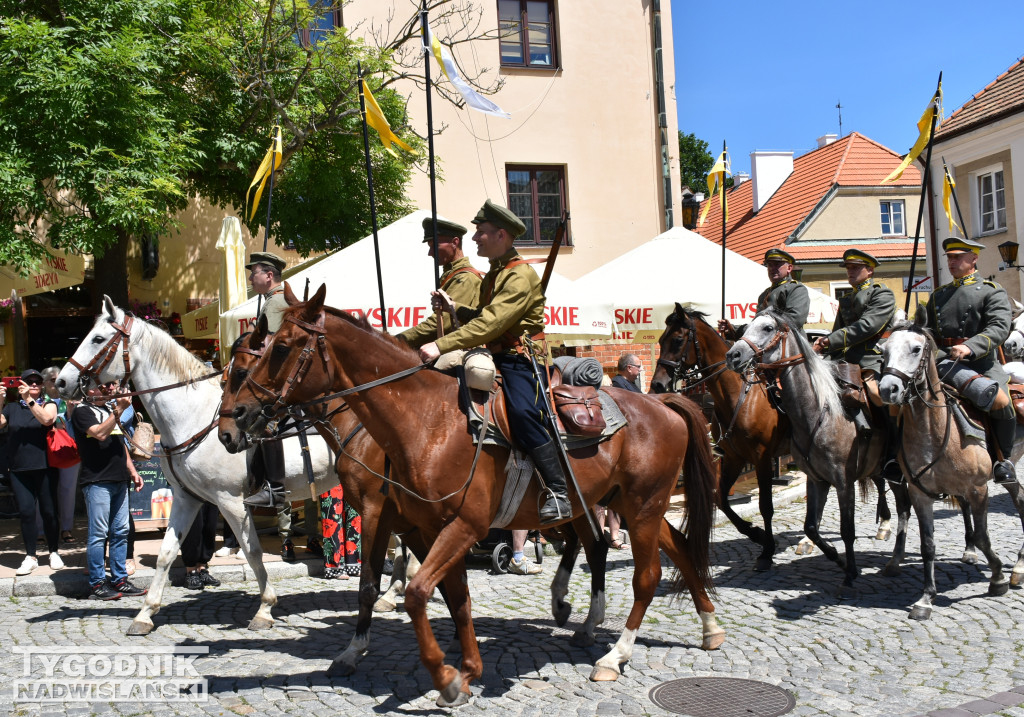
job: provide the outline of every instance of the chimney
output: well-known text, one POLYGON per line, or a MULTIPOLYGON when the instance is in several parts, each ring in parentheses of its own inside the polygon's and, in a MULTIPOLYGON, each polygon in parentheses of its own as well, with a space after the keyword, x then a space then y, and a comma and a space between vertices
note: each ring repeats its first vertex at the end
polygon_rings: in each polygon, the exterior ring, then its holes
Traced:
POLYGON ((753 204, 753 211, 755 215, 784 182, 793 171, 793 151, 755 151, 750 154, 751 165, 753 204))
POLYGON ((737 187, 745 182, 750 180, 750 175, 746 172, 739 171, 733 174, 732 178, 734 182, 733 188, 737 187))
POLYGON ((838 134, 826 134, 817 138, 817 148, 819 149, 833 143, 837 140, 838 134))

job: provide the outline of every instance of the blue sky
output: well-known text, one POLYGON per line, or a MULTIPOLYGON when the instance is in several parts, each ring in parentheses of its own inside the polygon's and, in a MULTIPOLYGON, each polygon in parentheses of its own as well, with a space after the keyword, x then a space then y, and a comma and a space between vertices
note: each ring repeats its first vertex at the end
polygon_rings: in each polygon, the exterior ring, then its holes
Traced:
POLYGON ((944 109, 947 116, 1024 55, 1024 2, 1000 0, 954 2, 950 0, 841 3, 801 0, 706 2, 671 0, 679 129, 706 140, 716 156, 726 139, 735 171, 749 171, 749 153, 754 150, 794 150, 797 156, 815 148, 817 136, 839 132, 837 101, 842 103, 842 133, 858 132, 898 152, 906 153, 918 135, 915 125, 934 90, 939 72, 943 72, 944 109))

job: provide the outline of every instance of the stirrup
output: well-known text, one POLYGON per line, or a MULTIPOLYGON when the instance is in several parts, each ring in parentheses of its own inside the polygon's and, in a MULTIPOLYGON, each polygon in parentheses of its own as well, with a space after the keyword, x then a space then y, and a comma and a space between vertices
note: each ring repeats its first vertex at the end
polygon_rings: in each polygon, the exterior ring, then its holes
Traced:
POLYGON ((259 491, 251 496, 243 499, 243 504, 250 507, 269 508, 273 508, 282 505, 285 501, 285 497, 283 487, 275 491, 269 482, 265 482, 259 491))
POLYGON ((542 526, 570 519, 572 518, 572 512, 571 505, 567 497, 547 490, 548 497, 539 511, 539 518, 542 526))
POLYGON ((1010 485, 1018 482, 1016 472, 1012 462, 1006 460, 996 462, 993 468, 993 479, 995 483, 1002 485, 1010 485))
POLYGON ((896 486, 906 485, 906 479, 896 458, 890 458, 884 465, 881 472, 882 477, 890 484, 896 486))

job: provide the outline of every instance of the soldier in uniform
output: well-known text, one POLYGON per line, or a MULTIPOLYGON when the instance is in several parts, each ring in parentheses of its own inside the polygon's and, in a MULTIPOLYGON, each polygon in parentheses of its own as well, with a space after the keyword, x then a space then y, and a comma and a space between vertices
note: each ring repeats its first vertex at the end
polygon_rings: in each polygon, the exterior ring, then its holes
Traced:
MULTIPOLYGON (((877 377, 881 370, 882 358, 878 343, 895 314, 895 298, 893 292, 882 284, 873 282, 873 274, 879 263, 875 257, 860 249, 853 248, 844 252, 842 263, 854 292, 839 299, 839 311, 830 334, 814 341, 813 349, 833 359, 859 365, 865 390, 872 404, 881 407, 882 403, 878 390, 877 377)), ((898 482, 902 477, 895 459, 898 447, 895 421, 893 417, 890 427, 890 437, 886 459, 883 463, 888 471, 896 470, 892 478, 898 482)), ((855 415, 855 422, 861 432, 870 431, 870 424, 859 409, 855 415)))
MULTIPOLYGON (((424 231, 424 242, 428 244, 428 255, 435 258, 435 263, 443 267, 443 272, 440 278, 440 288, 458 305, 473 308, 478 306, 480 285, 483 274, 474 268, 463 252, 463 238, 467 230, 464 226, 441 218, 437 218, 437 256, 434 255, 432 218, 428 217, 422 223, 424 231)), ((397 336, 415 349, 437 339, 437 330, 436 315, 432 315, 419 324, 401 333, 397 336)), ((451 318, 446 314, 442 314, 444 334, 451 331, 451 318)))
MULTIPOLYGON (((797 327, 802 327, 806 322, 810 306, 810 299, 806 286, 791 277, 796 262, 792 255, 780 248, 774 248, 767 251, 763 262, 767 270, 771 285, 760 294, 756 307, 757 314, 769 308, 779 310, 782 305, 781 313, 797 327)), ((719 333, 728 340, 735 341, 742 335, 745 325, 735 327, 727 320, 723 318, 718 323, 719 333)))
MULTIPOLYGON (((242 502, 252 507, 272 507, 277 509, 279 534, 282 539, 282 556, 290 561, 295 559, 294 548, 290 539, 291 531, 291 516, 284 486, 285 464, 282 443, 277 440, 263 441, 256 449, 251 459, 250 472, 254 479, 263 481, 261 487, 242 502)), ((253 252, 245 268, 250 270, 249 279, 255 292, 263 297, 257 321, 265 316, 267 321, 268 338, 280 329, 284 312, 288 306, 283 294, 284 289, 281 271, 287 266, 285 260, 271 252, 253 252)))
POLYGON ((950 238, 942 242, 953 281, 935 290, 926 308, 928 325, 936 339, 940 350, 939 357, 958 361, 999 384, 1001 389, 989 412, 997 443, 1004 460, 996 461, 992 446, 995 482, 1003 484, 1017 482, 1014 467, 1010 460, 1016 431, 1016 421, 1007 386, 1009 377, 997 359, 997 349, 1007 338, 1011 329, 1012 313, 1010 302, 1004 289, 992 281, 981 279, 977 274, 977 258, 984 245, 971 239, 950 238))
MULTIPOLYGON (((459 306, 453 307, 463 326, 443 337, 422 346, 419 351, 423 362, 434 361, 444 352, 486 345, 493 355, 496 367, 501 371, 510 424, 515 440, 530 455, 546 485, 549 493, 539 513, 542 525, 571 518, 571 508, 567 497, 565 473, 555 441, 560 439, 549 434, 548 407, 543 387, 539 384, 529 357, 524 354, 520 338, 523 334, 534 335, 543 332, 545 299, 536 273, 514 249, 514 239, 525 232, 525 226, 514 213, 487 200, 472 221, 478 227, 473 237, 480 256, 490 259, 490 268, 482 282, 479 308, 459 306)), ((433 292, 432 303, 436 309, 450 307, 451 299, 443 292, 433 292)))

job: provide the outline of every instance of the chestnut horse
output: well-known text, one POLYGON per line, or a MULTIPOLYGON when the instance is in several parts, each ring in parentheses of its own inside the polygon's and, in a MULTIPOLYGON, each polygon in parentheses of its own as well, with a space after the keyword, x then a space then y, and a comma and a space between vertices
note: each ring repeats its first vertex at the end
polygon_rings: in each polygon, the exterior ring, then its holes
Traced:
MULTIPOLYGON (((460 406, 457 380, 425 367, 414 350, 346 313, 323 306, 326 289, 323 285, 308 302, 298 304, 287 287, 288 308, 281 328, 237 395, 234 416, 241 429, 259 434, 270 416, 321 403, 330 390, 342 392, 361 421, 394 462, 398 481, 393 499, 401 505, 402 514, 424 530, 439 530, 426 559, 406 590, 406 608, 416 632, 421 658, 439 692, 438 705, 447 706, 468 702, 471 681, 480 677, 483 668, 472 622, 468 592, 449 595, 462 647, 462 671, 446 664, 426 614, 426 601, 437 583, 446 576, 464 571, 467 550, 485 536, 500 506, 509 450, 494 446, 475 447, 460 406)), ((629 423, 602 443, 569 451, 582 494, 571 496, 575 516, 581 516, 585 507, 604 501, 628 521, 635 567, 633 579, 634 602, 623 632, 611 651, 596 663, 591 680, 616 680, 632 653, 635 638, 660 579, 659 543, 679 569, 675 587, 688 586, 704 625, 704 648, 718 647, 724 638, 706 591, 712 589, 709 550, 714 507, 715 482, 703 415, 691 401, 674 396, 658 401, 644 395, 609 389, 629 423), (687 494, 685 535, 664 519, 672 490, 682 473, 687 494)), ((508 528, 529 530, 538 527, 537 505, 542 489, 532 481, 508 528)), ((262 321, 256 335, 266 332, 262 321)))
MULTIPOLYGON (((692 377, 691 386, 704 381, 714 401, 713 435, 721 452, 719 488, 719 507, 737 529, 762 548, 753 568, 758 571, 769 570, 777 545, 772 529, 773 506, 772 483, 775 459, 788 453, 790 429, 788 418, 771 405, 763 383, 746 381, 740 374, 725 370, 725 354, 731 345, 707 323, 704 312, 687 309, 676 303, 674 312, 666 319, 666 327, 659 340, 660 352, 650 389, 656 393, 673 391, 678 380, 692 377), (747 464, 755 466, 759 491, 758 502, 764 528, 758 527, 740 517, 728 501, 727 497, 747 464)), ((880 520, 876 540, 886 540, 890 535, 891 514, 886 500, 884 480, 874 475, 878 496, 876 514, 880 520)), ((813 550, 806 538, 797 549, 798 555, 813 550)))

